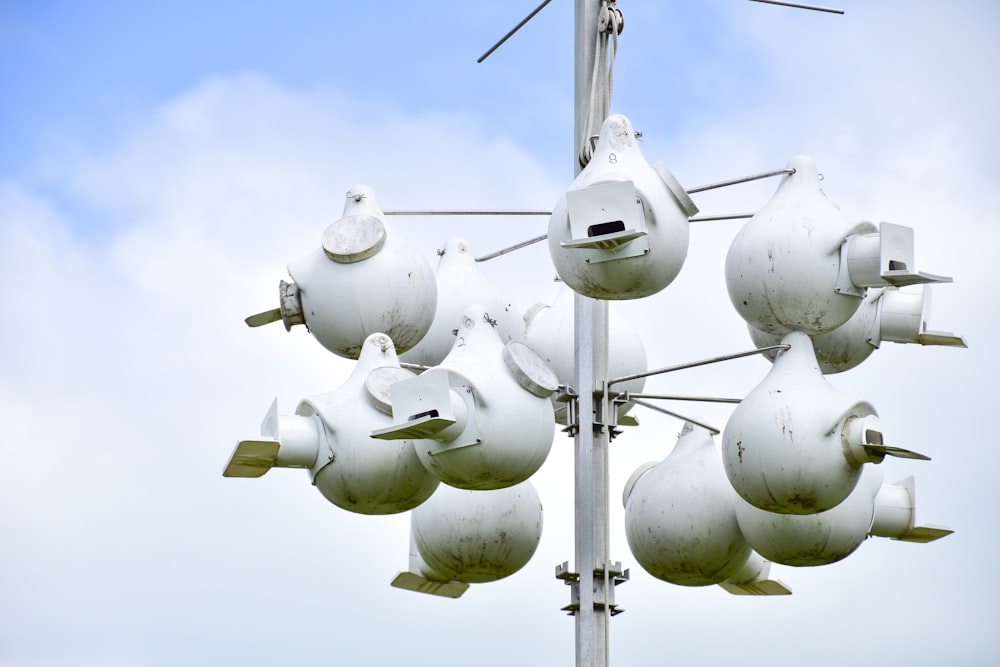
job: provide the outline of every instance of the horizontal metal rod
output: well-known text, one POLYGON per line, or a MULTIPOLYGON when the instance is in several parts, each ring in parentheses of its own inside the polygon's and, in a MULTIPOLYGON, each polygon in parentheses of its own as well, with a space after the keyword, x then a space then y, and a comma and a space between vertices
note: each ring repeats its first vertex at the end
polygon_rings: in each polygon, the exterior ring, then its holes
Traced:
POLYGON ((787 2, 776 0, 750 0, 753 1, 768 4, 777 5, 795 8, 811 10, 823 12, 839 14, 843 15, 845 12, 844 10, 808 5, 797 3, 787 2))
MULTIPOLYGON (((400 209, 383 211, 384 215, 407 216, 539 216, 550 216, 552 212, 548 210, 435 210, 400 209)), ((734 213, 691 217, 688 222, 700 222, 751 218, 755 213, 734 213)), ((537 242, 545 239, 547 237, 540 237, 525 244, 537 242)))
POLYGON ((549 237, 545 234, 528 240, 490 254, 475 258, 476 263, 489 260, 528 246, 545 240, 549 237))
POLYGON ((785 168, 761 173, 736 179, 710 184, 686 190, 688 194, 692 194, 712 189, 720 188, 775 176, 795 173, 795 169, 785 168))
POLYGON ((383 215, 412 216, 444 216, 449 215, 484 216, 495 215, 500 216, 504 215, 517 216, 551 216, 551 210, 465 210, 399 209, 397 210, 384 210, 383 215))
POLYGON ((620 397, 622 400, 649 399, 686 401, 724 403, 737 404, 741 403, 743 399, 733 398, 709 397, 682 396, 639 393, 633 393, 627 392, 620 397))
POLYGON ((479 58, 477 59, 477 63, 481 63, 498 48, 530 20, 552 0, 544 0, 541 4, 524 19, 519 23, 479 58))
POLYGON ((675 366, 658 369, 612 379, 607 382, 608 386, 635 379, 687 369, 741 358, 760 354, 774 350, 786 350, 790 348, 790 345, 784 344, 768 346, 750 351, 706 359, 675 366))
MULTIPOLYGON (((383 214, 397 216, 544 216, 552 216, 552 209, 511 209, 507 210, 497 209, 393 209, 383 210, 383 214)), ((686 190, 687 194, 692 194, 704 191, 762 179, 774 176, 794 173, 795 169, 781 169, 740 178, 706 185, 686 190)), ((706 216, 691 218, 691 221, 697 221, 731 219, 746 217, 752 217, 752 214, 731 214, 723 216, 706 216)))
POLYGON ((714 435, 721 434, 720 430, 707 424, 698 421, 694 419, 641 400, 636 400, 635 403, 641 406, 691 423, 701 427, 709 431, 714 435))
POLYGON ((689 218, 689 222, 695 223, 695 222, 718 221, 724 220, 743 219, 752 218, 755 214, 753 213, 741 213, 737 214, 724 214, 716 215, 698 216, 689 218))

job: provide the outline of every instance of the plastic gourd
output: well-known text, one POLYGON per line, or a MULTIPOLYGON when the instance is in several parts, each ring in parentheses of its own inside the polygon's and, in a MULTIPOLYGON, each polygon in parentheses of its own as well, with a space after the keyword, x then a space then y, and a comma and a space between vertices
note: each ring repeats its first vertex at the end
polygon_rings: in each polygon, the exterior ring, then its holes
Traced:
POLYGON ((859 294, 838 292, 837 285, 841 270, 841 248, 848 235, 873 232, 876 228, 868 223, 856 224, 830 202, 820 188, 820 179, 814 162, 806 156, 796 156, 786 166, 795 172, 784 176, 771 200, 738 232, 729 249, 725 265, 726 284, 730 299, 739 314, 751 326, 764 332, 781 335, 792 330, 820 333, 837 328, 852 316, 860 303, 859 294))
MULTIPOLYGON (((845 323, 829 332, 813 335, 812 338, 819 367, 824 374, 833 374, 854 368, 865 360, 884 341, 942 346, 967 347, 963 337, 949 332, 927 330, 932 288, 923 284, 916 291, 903 288, 869 288, 855 314, 845 323)), ((749 331, 754 344, 760 348, 780 344, 780 336, 763 332, 750 326, 749 331)), ((773 361, 775 352, 764 354, 773 361)))
POLYGON ((698 209, 662 163, 650 167, 641 153, 631 123, 623 115, 611 115, 604 121, 591 159, 553 210, 547 230, 550 254, 559 277, 575 292, 594 298, 617 300, 642 298, 660 291, 676 277, 685 261, 689 238, 688 220, 698 209))
POLYGON ((398 588, 457 598, 468 588, 468 584, 492 582, 507 577, 521 569, 534 554, 541 536, 543 518, 541 502, 530 480, 514 486, 490 491, 469 491, 442 485, 428 501, 411 513, 411 548, 409 571, 398 574, 392 584, 398 588))
POLYGON ((875 499, 881 486, 882 474, 877 468, 865 466, 857 485, 844 501, 829 510, 809 515, 780 514, 759 509, 737 498, 736 514, 742 533, 757 552, 774 562, 794 566, 817 566, 836 562, 853 553, 867 537, 872 524, 875 508, 875 499))
POLYGON ((882 445, 875 408, 867 402, 855 399, 834 389, 823 376, 818 366, 810 338, 803 332, 791 332, 781 341, 791 347, 778 355, 768 375, 734 410, 724 430, 722 448, 724 468, 732 486, 743 499, 756 507, 773 512, 796 514, 812 514, 830 509, 845 499, 856 486, 863 463, 881 461, 887 451, 882 445))
POLYGON ((288 265, 288 272, 294 283, 281 282, 279 309, 252 316, 246 322, 255 327, 281 318, 288 330, 296 324, 305 324, 314 337, 327 349, 340 356, 356 359, 366 337, 379 331, 392 339, 399 353, 415 346, 430 328, 437 299, 437 290, 433 270, 418 250, 387 224, 370 188, 360 185, 348 192, 342 218, 331 224, 322 235, 322 247, 309 255, 288 265))
MULTIPOLYGON (((527 329, 525 342, 547 362, 555 373, 560 384, 573 386, 575 379, 574 311, 575 293, 563 284, 551 305, 537 303, 525 313, 527 329)), ((642 373, 648 369, 645 347, 637 330, 611 303, 608 312, 608 377, 622 377, 642 373)), ((637 393, 642 391, 646 378, 638 378, 614 385, 617 391, 637 393)), ((566 403, 554 403, 557 422, 566 423, 566 403)), ((635 404, 630 401, 619 405, 618 410, 619 419, 635 404)))
POLYGON ((262 427, 262 439, 240 441, 225 474, 229 476, 260 476, 273 466, 311 469, 314 484, 329 501, 344 509, 361 514, 390 514, 410 510, 429 498, 440 483, 422 465, 410 440, 379 441, 369 438, 371 430, 392 424, 389 391, 391 385, 414 374, 399 367, 391 339, 377 332, 366 339, 355 367, 348 379, 337 390, 303 399, 294 416, 278 415, 275 402, 262 427))
POLYGON ((455 323, 459 321, 465 309, 470 305, 479 304, 485 307, 489 316, 497 322, 497 331, 502 342, 524 341, 525 327, 523 317, 519 309, 479 270, 466 242, 458 237, 448 241, 440 252, 440 259, 435 273, 438 296, 436 310, 430 330, 417 345, 400 356, 404 361, 427 366, 439 365, 455 342, 455 323))
POLYGON ((738 498, 736 512, 740 528, 749 543, 762 555, 774 562, 794 566, 815 566, 833 563, 850 555, 870 536, 920 543, 933 541, 953 533, 947 526, 915 525, 915 487, 912 476, 894 484, 882 484, 882 472, 868 465, 863 470, 860 481, 848 498, 832 509, 812 515, 777 514, 758 509, 738 498))
POLYGON ((703 428, 686 422, 675 447, 662 462, 639 468, 628 481, 623 495, 626 537, 633 555, 642 567, 654 577, 671 583, 688 586, 703 586, 728 582, 733 592, 760 592, 769 587, 772 594, 789 592, 778 582, 767 582, 767 564, 756 556, 740 531, 735 512, 736 496, 725 477, 711 434, 703 428), (747 577, 747 568, 755 565, 747 577))
POLYGON ((405 511, 416 507, 429 497, 438 486, 438 480, 427 472, 416 453, 413 440, 380 441, 369 438, 370 430, 392 424, 389 387, 405 378, 413 377, 412 373, 399 367, 392 341, 385 334, 374 334, 366 340, 356 367, 346 382, 336 391, 312 397, 301 402, 296 412, 303 416, 316 416, 324 423, 327 447, 314 470, 313 482, 325 497, 340 507, 364 514, 381 514, 405 511))
POLYGON ((928 524, 924 525, 917 525, 915 519, 915 479, 911 476, 892 484, 883 484, 876 495, 874 513, 870 535, 878 537, 885 537, 896 540, 918 543, 931 542, 951 534, 953 532, 949 527, 928 524))
POLYGON ((414 438, 417 455, 428 470, 445 484, 465 489, 498 489, 525 481, 542 465, 551 447, 554 435, 554 419, 550 396, 558 387, 555 375, 544 361, 522 342, 502 343, 484 307, 475 305, 467 308, 460 322, 453 347, 441 364, 412 379, 393 385, 391 389, 394 425, 372 433, 375 438, 414 438))

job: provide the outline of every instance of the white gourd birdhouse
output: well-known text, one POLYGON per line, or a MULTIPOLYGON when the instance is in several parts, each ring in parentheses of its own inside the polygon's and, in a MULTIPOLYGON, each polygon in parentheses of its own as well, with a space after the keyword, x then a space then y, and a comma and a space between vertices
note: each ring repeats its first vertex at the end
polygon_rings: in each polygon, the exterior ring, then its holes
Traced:
POLYGON ((495 489, 514 485, 526 480, 542 465, 551 447, 554 435, 554 415, 549 397, 559 387, 555 375, 546 363, 526 345, 520 342, 502 343, 485 308, 477 304, 467 308, 460 322, 452 349, 439 366, 427 370, 419 376, 393 385, 391 389, 394 425, 371 433, 374 438, 414 438, 417 455, 429 471, 446 484, 465 489, 495 489))
MULTIPOLYGON (((575 305, 575 293, 563 284, 550 306, 539 302, 526 312, 526 343, 548 363, 562 385, 573 386, 575 379, 574 311, 575 305)), ((608 310, 608 377, 623 377, 645 372, 648 368, 645 346, 637 330, 611 303, 608 310)), ((645 377, 615 384, 616 392, 640 393, 645 385, 645 377)), ((566 403, 554 402, 557 423, 566 423, 566 403)), ((620 420, 635 404, 629 401, 618 405, 618 416, 620 420)))
POLYGON ((459 597, 470 584, 492 582, 514 574, 528 562, 536 550, 541 536, 543 517, 541 502, 531 482, 527 481, 507 488, 484 491, 464 490, 442 485, 428 501, 411 513, 410 561, 408 570, 397 575, 391 585, 399 588, 449 597, 459 597))
POLYGON ((328 500, 343 509, 362 514, 390 514, 410 510, 429 498, 440 482, 423 467, 410 439, 379 441, 369 438, 371 430, 392 424, 388 387, 414 374, 400 367, 391 340, 385 334, 375 333, 366 339, 355 367, 348 379, 337 390, 303 399, 293 416, 277 415, 276 401, 262 426, 262 439, 240 441, 224 474, 228 476, 260 476, 273 466, 311 469, 313 483, 328 500))
POLYGON ((654 577, 678 585, 703 586, 728 582, 730 591, 779 594, 790 592, 779 582, 767 581, 767 566, 751 549, 740 530, 735 511, 736 495, 726 479, 710 431, 686 422, 675 447, 663 461, 639 468, 628 481, 623 495, 626 537, 632 553, 641 566, 654 577))
POLYGON ((868 222, 855 223, 828 200, 820 185, 821 178, 812 159, 802 155, 792 158, 787 165, 788 170, 771 199, 740 231, 734 239, 727 254, 725 271, 728 294, 736 310, 750 326, 766 333, 781 335, 792 330, 804 331, 812 335, 828 332, 847 322, 859 306, 865 288, 909 285, 936 282, 951 282, 949 278, 914 271, 913 229, 883 222, 878 227, 868 222))
POLYGON ((896 540, 924 543, 939 539, 952 533, 951 529, 940 526, 915 526, 915 489, 912 477, 890 485, 882 483, 883 475, 877 468, 866 466, 856 487, 843 502, 827 511, 809 515, 778 514, 759 509, 737 497, 736 513, 741 530, 747 540, 760 554, 774 562, 794 566, 819 566, 839 561, 854 552, 869 536, 888 537, 896 540))
POLYGON ((360 185, 348 192, 342 217, 327 228, 322 236, 322 247, 309 255, 288 265, 288 272, 294 283, 282 282, 280 288, 280 308, 247 318, 247 323, 255 327, 281 318, 287 329, 297 324, 305 324, 314 337, 327 349, 340 356, 357 359, 364 341, 371 333, 384 333, 392 339, 398 353, 414 347, 430 328, 437 299, 437 289, 433 271, 417 248, 390 228, 369 186, 360 185))
POLYGON ((556 205, 550 219, 548 233, 550 254, 558 275, 575 292, 591 297, 610 300, 643 298, 660 291, 677 276, 686 258, 689 238, 688 220, 698 209, 662 162, 650 167, 641 153, 631 123, 624 115, 611 115, 604 121, 591 159, 556 205))
MULTIPOLYGON (((931 288, 925 284, 914 289, 888 287, 884 288, 868 288, 855 314, 844 324, 828 332, 811 336, 820 370, 825 374, 833 374, 854 368, 865 360, 885 341, 926 345, 961 347, 967 347, 964 337, 948 332, 927 330, 931 299, 931 288)), ((759 348, 780 344, 780 336, 763 332, 750 326, 749 331, 754 344, 759 348)), ((773 361, 777 353, 771 352, 764 355, 773 361)))
POLYGON ((437 306, 430 329, 419 343, 400 357, 403 361, 428 366, 437 366, 450 351, 455 341, 455 326, 468 306, 478 304, 484 306, 491 319, 497 322, 496 328, 502 342, 524 341, 525 327, 521 311, 503 294, 501 290, 480 271, 467 243, 461 238, 452 238, 444 245, 435 274, 437 285, 437 306))
POLYGON ((868 462, 880 463, 886 454, 916 458, 927 458, 902 449, 884 446, 875 408, 870 404, 846 395, 833 388, 820 372, 809 335, 796 331, 786 335, 782 341, 791 347, 778 355, 768 375, 734 410, 724 430, 722 452, 725 471, 735 491, 754 507, 774 512, 796 514, 811 514, 827 510, 837 505, 849 495, 859 479, 862 465, 868 462))
POLYGON ((841 263, 841 247, 850 234, 874 232, 875 228, 867 223, 856 224, 830 202, 822 191, 815 163, 807 156, 796 156, 786 166, 795 172, 785 175, 772 198, 736 235, 727 254, 725 269, 726 284, 731 302, 744 320, 756 329, 780 335, 792 330, 820 333, 834 329, 848 320, 860 304, 860 294, 837 292, 841 263))
POLYGON ((831 509, 809 515, 782 514, 759 509, 740 498, 736 500, 736 515, 743 534, 756 551, 773 562, 794 566, 817 566, 836 562, 852 554, 868 536, 874 515, 875 499, 882 483, 882 473, 876 467, 865 466, 857 484, 847 498, 831 509))

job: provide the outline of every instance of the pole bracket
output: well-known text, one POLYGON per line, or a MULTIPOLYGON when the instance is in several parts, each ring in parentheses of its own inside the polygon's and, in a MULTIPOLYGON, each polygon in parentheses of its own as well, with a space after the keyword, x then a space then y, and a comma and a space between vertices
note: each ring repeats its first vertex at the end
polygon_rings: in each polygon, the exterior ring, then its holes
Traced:
POLYGON ((554 394, 553 401, 566 404, 566 415, 565 422, 566 426, 561 430, 566 433, 568 437, 575 437, 579 429, 578 408, 578 395, 574 388, 568 385, 560 385, 558 389, 558 393, 554 394))
MULTIPOLYGON (((611 616, 615 616, 625 611, 614 602, 614 588, 630 579, 629 569, 623 569, 621 563, 616 561, 608 564, 606 568, 595 567, 593 574, 593 605, 595 610, 608 610, 611 616)), ((560 609, 566 611, 568 615, 574 616, 580 609, 580 574, 569 570, 569 562, 566 561, 556 566, 555 577, 561 580, 571 588, 571 600, 570 604, 560 609)))

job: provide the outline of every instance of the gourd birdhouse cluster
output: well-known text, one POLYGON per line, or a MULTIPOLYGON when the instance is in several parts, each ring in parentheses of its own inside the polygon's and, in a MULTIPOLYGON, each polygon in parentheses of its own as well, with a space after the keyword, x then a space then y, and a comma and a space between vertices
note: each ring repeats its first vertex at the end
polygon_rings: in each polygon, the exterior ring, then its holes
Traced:
MULTIPOLYGON (((254 326, 281 319, 288 328, 302 322, 325 348, 357 362, 340 388, 301 400, 293 415, 280 415, 274 402, 257 437, 239 441, 224 475, 257 478, 273 467, 306 468, 320 493, 338 507, 361 514, 412 512, 409 568, 395 577, 394 587, 457 598, 472 584, 499 580, 522 568, 537 548, 542 524, 541 502, 530 480, 550 454, 556 422, 575 428, 571 384, 576 376, 574 305, 580 296, 611 300, 639 299, 657 293, 677 277, 687 254, 689 218, 698 210, 664 165, 645 162, 628 118, 610 115, 601 128, 591 160, 556 206, 549 220, 549 254, 564 285, 552 304, 537 303, 524 313, 479 271, 466 242, 456 237, 444 244, 436 274, 410 244, 390 229, 369 188, 360 185, 349 193, 342 217, 324 232, 321 249, 288 266, 293 283, 281 282, 280 308, 247 319, 254 326)), ((725 280, 730 299, 772 367, 733 410, 722 433, 721 452, 707 427, 688 420, 668 457, 635 470, 624 491, 626 539, 638 563, 657 579, 684 586, 718 585, 733 594, 780 595, 791 591, 770 575, 771 564, 819 566, 845 558, 871 535, 925 543, 948 534, 949 529, 915 525, 913 478, 888 486, 876 466, 888 455, 914 459, 928 458, 888 442, 873 404, 836 390, 825 377, 860 365, 884 341, 965 347, 962 336, 927 329, 931 284, 951 280, 913 270, 913 230, 898 225, 855 222, 825 198, 814 162, 800 155, 789 162, 774 197, 735 235, 725 261, 725 280)), ((646 350, 636 330, 615 311, 608 310, 607 373, 617 379, 609 428, 638 423, 628 415, 646 381, 646 350)))

